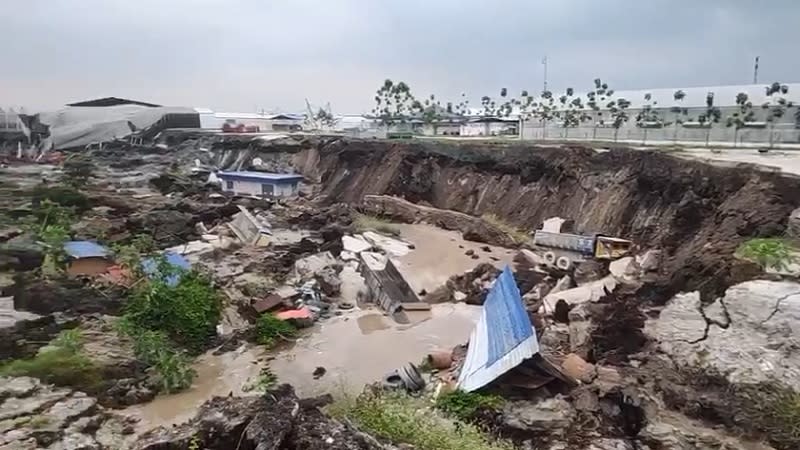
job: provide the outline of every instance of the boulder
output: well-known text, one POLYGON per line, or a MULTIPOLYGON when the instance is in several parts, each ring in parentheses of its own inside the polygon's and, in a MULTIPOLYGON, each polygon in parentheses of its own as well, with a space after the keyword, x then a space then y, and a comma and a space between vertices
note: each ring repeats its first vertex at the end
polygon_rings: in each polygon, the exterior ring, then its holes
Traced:
POLYGON ((723 296, 709 305, 702 304, 698 293, 679 294, 670 301, 657 319, 650 319, 645 326, 645 332, 658 343, 659 348, 680 365, 713 371, 726 377, 729 382, 752 384, 773 381, 797 391, 800 390, 800 352, 796 351, 800 343, 797 337, 800 332, 800 284, 794 282, 755 280, 730 287, 723 296))
POLYGON ((576 284, 579 286, 598 280, 604 277, 608 274, 604 264, 602 262, 595 260, 587 260, 578 263, 573 273, 573 277, 576 284))
POLYGON ((342 282, 337 271, 332 267, 328 266, 317 272, 314 277, 317 281, 322 292, 329 297, 335 297, 340 294, 342 282))
POLYGON ((576 416, 576 411, 568 401, 561 395, 538 401, 510 401, 505 403, 502 413, 503 426, 517 432, 549 434, 554 435, 562 434, 572 423, 576 416))

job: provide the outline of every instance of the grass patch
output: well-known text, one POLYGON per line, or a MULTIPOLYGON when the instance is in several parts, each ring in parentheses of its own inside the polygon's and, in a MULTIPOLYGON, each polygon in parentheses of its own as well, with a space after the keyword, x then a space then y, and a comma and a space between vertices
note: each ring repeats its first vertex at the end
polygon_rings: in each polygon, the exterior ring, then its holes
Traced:
POLYGON ((789 265, 795 262, 796 258, 794 254, 797 250, 789 241, 779 238, 755 238, 747 241, 740 245, 736 252, 736 256, 757 263, 765 270, 772 268, 779 271, 783 271, 787 270, 789 265))
POLYGON ((436 407, 447 414, 464 421, 472 419, 479 410, 484 410, 488 409, 495 410, 503 406, 503 399, 499 396, 455 390, 439 396, 436 401, 436 407))
POLYGON ((36 356, 30 359, 13 360, 0 366, 0 376, 28 376, 40 379, 44 382, 62 386, 68 386, 90 391, 102 381, 100 370, 82 351, 82 343, 79 329, 62 331, 57 337, 39 351, 36 356))
POLYGON ((529 241, 530 237, 528 233, 510 224, 495 214, 492 213, 482 214, 481 218, 485 221, 506 234, 512 238, 515 243, 522 244, 529 241))
POLYGON ((249 383, 243 387, 243 391, 248 392, 254 392, 265 393, 276 386, 278 381, 277 376, 271 371, 269 367, 266 367, 261 370, 259 374, 253 382, 249 383))
POLYGON ((263 313, 258 319, 255 328, 258 343, 267 347, 272 347, 281 339, 292 337, 297 334, 297 330, 291 323, 279 319, 274 315, 270 313, 263 313))
POLYGON ((356 398, 348 397, 342 398, 329 407, 329 412, 336 417, 349 419, 362 430, 396 444, 409 444, 420 450, 510 450, 515 448, 510 442, 494 439, 474 425, 446 417, 421 399, 395 393, 366 393, 356 398))
POLYGON ((357 214, 354 219, 353 222, 358 232, 374 231, 397 237, 400 235, 400 228, 396 225, 385 219, 374 216, 362 214, 357 214))

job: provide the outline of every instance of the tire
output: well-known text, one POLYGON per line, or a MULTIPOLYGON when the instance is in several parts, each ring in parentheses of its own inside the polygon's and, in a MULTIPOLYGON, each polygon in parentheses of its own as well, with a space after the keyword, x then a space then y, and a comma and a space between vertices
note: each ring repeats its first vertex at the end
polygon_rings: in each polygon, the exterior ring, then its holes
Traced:
POLYGON ((556 261, 556 267, 561 270, 565 270, 565 271, 570 269, 572 265, 572 263, 569 258, 568 258, 564 256, 560 256, 556 261))
POLYGON ((556 256, 554 252, 546 252, 544 255, 544 261, 549 265, 553 265, 556 261, 556 256))

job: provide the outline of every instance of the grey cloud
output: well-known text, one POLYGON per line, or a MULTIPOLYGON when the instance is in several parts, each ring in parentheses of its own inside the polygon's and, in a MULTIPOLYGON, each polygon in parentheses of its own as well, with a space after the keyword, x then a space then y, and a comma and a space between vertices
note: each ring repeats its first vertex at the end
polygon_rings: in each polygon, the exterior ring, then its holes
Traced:
POLYGON ((0 106, 23 104, 33 108, 52 107, 74 100, 107 95, 134 97, 156 102, 249 111, 255 108, 302 110, 305 97, 316 103, 331 102, 336 112, 362 112, 371 109, 373 93, 384 78, 403 79, 419 94, 455 99, 466 91, 474 101, 485 93, 494 94, 503 86, 515 93, 524 88, 536 92, 542 86, 541 56, 548 54, 550 87, 557 91, 570 86, 582 91, 598 75, 618 89, 748 83, 755 54, 762 57, 762 80, 799 81, 800 63, 793 57, 800 32, 794 23, 800 15, 800 3, 790 0, 756 3, 747 1, 587 0, 528 1, 524 0, 453 0, 396 2, 385 0, 296 1, 136 0, 47 0, 6 0, 0 15, 0 29, 13 38, 3 55, 0 106))

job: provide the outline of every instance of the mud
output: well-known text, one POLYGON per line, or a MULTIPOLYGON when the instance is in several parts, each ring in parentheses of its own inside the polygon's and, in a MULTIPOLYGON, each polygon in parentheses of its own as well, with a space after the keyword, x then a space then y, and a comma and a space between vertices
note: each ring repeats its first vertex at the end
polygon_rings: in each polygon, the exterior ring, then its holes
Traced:
POLYGON ((412 323, 408 325, 398 325, 377 310, 358 311, 331 319, 314 327, 291 347, 279 352, 269 364, 272 371, 282 380, 291 381, 301 396, 313 396, 325 393, 359 393, 364 385, 379 381, 387 373, 408 362, 418 363, 431 351, 451 348, 467 340, 481 309, 467 305, 442 304, 434 306, 430 312, 408 312, 412 323), (323 367, 328 371, 321 379, 314 379, 313 372, 318 367, 323 367))

